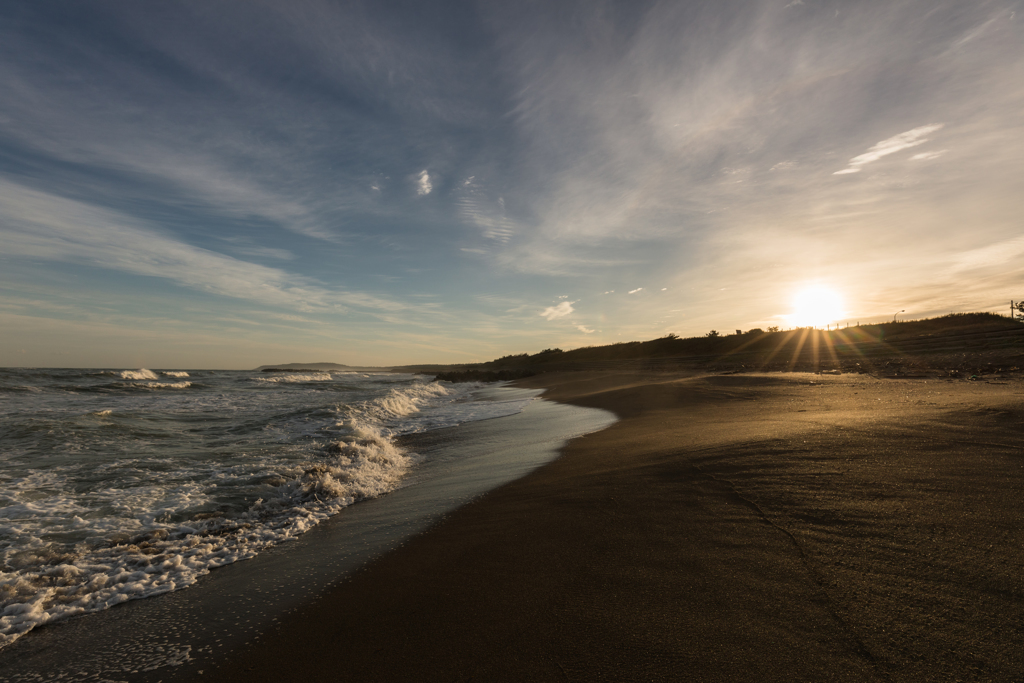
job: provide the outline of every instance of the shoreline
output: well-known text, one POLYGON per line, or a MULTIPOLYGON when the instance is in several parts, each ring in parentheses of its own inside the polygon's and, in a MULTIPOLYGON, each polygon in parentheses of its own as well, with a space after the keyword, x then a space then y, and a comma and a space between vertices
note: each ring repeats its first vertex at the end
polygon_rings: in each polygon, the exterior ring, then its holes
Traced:
POLYGON ((614 411, 621 419, 607 429, 572 440, 557 460, 459 509, 433 528, 340 582, 315 602, 286 618, 257 646, 237 648, 201 680, 781 680, 1010 680, 1024 673, 1024 595, 1020 580, 1024 540, 1021 383, 775 374, 697 376, 647 372, 577 372, 531 377, 516 386, 548 389, 543 398, 614 411))
POLYGON ((529 401, 520 412, 494 418, 478 420, 401 437, 402 447, 423 456, 401 487, 384 496, 355 503, 291 541, 268 548, 254 558, 220 567, 184 589, 121 604, 115 607, 45 625, 0 650, 0 679, 5 681, 66 680, 110 680, 150 683, 189 680, 205 672, 229 650, 256 641, 282 618, 317 599, 340 576, 348 575, 432 526, 458 506, 558 456, 558 447, 573 435, 602 428, 613 418, 603 413, 531 399, 538 392, 491 387, 491 401, 529 401))

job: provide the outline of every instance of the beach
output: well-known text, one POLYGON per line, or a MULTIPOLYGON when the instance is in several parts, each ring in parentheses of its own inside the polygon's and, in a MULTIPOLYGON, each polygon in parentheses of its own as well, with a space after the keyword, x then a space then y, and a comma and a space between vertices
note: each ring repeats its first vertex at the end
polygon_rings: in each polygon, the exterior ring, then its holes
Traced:
POLYGON ((621 419, 609 428, 572 440, 555 461, 464 506, 427 531, 340 581, 196 678, 219 681, 451 681, 1020 680, 1024 675, 1024 512, 1020 503, 1024 485, 1022 382, 1017 378, 969 381, 944 378, 886 379, 864 374, 822 375, 791 373, 712 375, 605 371, 547 374, 519 381, 518 386, 545 388, 547 399, 613 411, 621 419))
MULTIPOLYGON (((279 618, 309 603, 342 577, 436 524, 443 516, 494 488, 518 478, 557 457, 562 446, 574 436, 600 430, 616 420, 609 412, 536 399, 539 390, 477 385, 441 386, 418 377, 409 388, 420 392, 424 386, 445 399, 440 403, 422 403, 390 422, 398 426, 425 422, 434 429, 407 430, 390 442, 392 451, 410 459, 413 464, 391 492, 356 501, 289 540, 258 549, 249 560, 228 563, 197 576, 195 581, 149 597, 135 589, 137 577, 160 577, 164 567, 176 567, 170 546, 145 565, 131 555, 138 546, 116 546, 109 552, 122 554, 140 574, 114 576, 110 588, 135 596, 111 607, 69 617, 52 619, 0 648, 0 680, 11 683, 45 680, 88 680, 151 683, 189 680, 207 669, 225 653, 272 629, 279 618)), ((75 586, 66 579, 75 569, 67 564, 41 578, 31 576, 42 604, 58 610, 63 604, 59 598, 75 586)), ((298 398, 336 400, 340 392, 335 388, 298 390, 269 396, 275 406, 283 400, 293 405, 298 398)), ((80 575, 96 569, 95 555, 82 554, 77 560, 80 575)), ((6 621, 14 621, 26 610, 18 605, 2 611, 6 621)), ((393 399, 402 397, 391 388, 382 396, 394 405, 409 407, 393 399)), ((218 538, 214 530, 191 534, 198 541, 218 538)), ((388 376, 402 393, 409 377, 388 376)), ((371 452, 364 461, 369 471, 382 460, 371 452)), ((12 580, 5 574, 0 593, 8 597, 12 580)), ((343 464, 330 450, 321 462, 343 464)), ((214 452, 199 460, 224 465, 214 452)), ((315 457, 321 449, 314 440, 307 453, 315 457)), ((27 614, 38 621, 47 615, 37 610, 27 614)), ((312 386, 331 387, 326 377, 312 386)), ((250 514, 247 529, 258 528, 250 514)), ((14 587, 32 587, 26 579, 14 587)), ((162 414, 157 402, 151 413, 162 414)), ((219 535, 230 543, 231 533, 219 535)), ((239 411, 251 419, 253 411, 239 411)))

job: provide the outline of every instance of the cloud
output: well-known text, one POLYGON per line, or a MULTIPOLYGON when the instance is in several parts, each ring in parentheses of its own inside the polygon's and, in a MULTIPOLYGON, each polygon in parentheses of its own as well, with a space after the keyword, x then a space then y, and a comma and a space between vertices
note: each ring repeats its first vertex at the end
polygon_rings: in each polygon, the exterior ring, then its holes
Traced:
POLYGON ((297 258, 295 254, 285 249, 267 247, 251 244, 247 238, 234 236, 236 237, 225 237, 219 238, 232 245, 232 250, 236 253, 259 258, 268 258, 282 260, 293 260, 297 258))
MULTIPOLYGON (((36 258, 165 278, 166 288, 190 296, 176 285, 292 307, 342 301, 345 283, 371 283, 407 302, 411 291, 488 292, 497 278, 525 309, 512 314, 474 299, 453 298, 468 339, 504 341, 537 325, 536 292, 568 290, 587 297, 612 281, 667 278, 697 332, 730 326, 714 316, 738 316, 733 328, 756 325, 776 295, 772 283, 854 262, 876 276, 859 278, 858 290, 894 286, 905 266, 928 261, 945 274, 962 250, 1016 237, 1023 88, 1018 28, 1004 17, 1008 0, 978 3, 947 0, 847 3, 835 22, 832 3, 786 0, 600 3, 600 11, 571 12, 555 2, 522 13, 514 3, 485 3, 468 16, 439 4, 436 22, 422 22, 368 3, 244 3, 228 0, 213 14, 183 5, 177 20, 130 6, 89 5, 90 22, 58 22, 25 3, 24 21, 0 23, 0 45, 19 59, 0 60, 0 141, 6 161, 0 176, 92 207, 98 214, 61 204, 78 227, 31 226, 0 205, 0 250, 14 266, 4 277, 25 288, 46 277, 36 258), (891 154, 915 172, 884 177, 862 170, 891 154), (924 164, 923 143, 929 137, 955 154, 957 163, 924 164), (729 303, 723 283, 744 281, 751 309, 729 303), (254 244, 225 246, 217 233, 252 235, 254 244), (827 178, 832 173, 873 175, 872 183, 827 178), (465 41, 464 35, 493 35, 494 41, 465 41), (978 240, 965 246, 965 220, 978 240), (948 126, 936 134, 924 123, 939 121, 948 126), (286 247, 295 259, 262 248, 286 247), (21 269, 17 258, 42 253, 21 269)), ((601 311, 618 334, 640 329, 637 288, 628 300, 606 294, 601 311)), ((576 327, 570 315, 547 327, 576 327)))
POLYGON ((922 126, 902 133, 877 143, 866 152, 851 159, 848 168, 835 172, 834 175, 847 174, 859 172, 860 168, 865 165, 897 152, 923 144, 929 140, 926 136, 942 128, 944 124, 939 123, 922 126))
POLYGON ((593 334, 596 330, 589 328, 584 325, 576 325, 576 329, 585 334, 593 334))
POLYGON ((952 268, 954 272, 976 269, 996 267, 1009 262, 1019 260, 1024 253, 1024 237, 1019 237, 967 251, 957 256, 954 260, 952 268))
POLYGON ((562 318, 567 316, 574 312, 572 304, 576 302, 563 301, 555 306, 548 307, 541 312, 540 315, 550 321, 562 318))
MULTIPOLYGON (((475 86, 455 94, 450 87, 484 78, 490 63, 472 61, 435 32, 386 13, 314 0, 292 7, 261 2, 250 8, 236 0, 226 0, 217 16, 179 5, 180 17, 150 15, 138 8, 83 8, 83 21, 60 25, 42 12, 27 12, 22 22, 0 22, 0 45, 19 60, 0 60, 0 89, 8 95, 0 105, 0 138, 16 144, 24 158, 81 171, 95 186, 106 186, 110 199, 175 205, 242 220, 264 220, 309 237, 336 242, 352 227, 352 213, 394 215, 404 208, 388 202, 387 184, 370 182, 379 174, 413 175, 412 185, 422 196, 438 186, 436 173, 428 173, 428 192, 413 169, 427 167, 427 157, 411 150, 437 144, 445 161, 458 160, 463 145, 456 135, 423 135, 439 122, 459 122, 459 130, 472 130, 490 104, 475 86), (130 59, 131 45, 144 50, 156 61, 130 59), (32 36, 43 30, 44 41, 32 36)), ((35 175, 64 192, 56 173, 40 172, 35 175)))
POLYGON ((457 194, 454 204, 461 219, 466 223, 476 226, 486 238, 491 239, 503 244, 508 242, 514 235, 516 231, 516 224, 505 215, 505 203, 503 197, 499 197, 495 200, 488 196, 486 189, 479 183, 471 183, 468 179, 457 194))
POLYGON ((929 160, 938 158, 945 154, 949 150, 940 150, 940 151, 921 153, 913 155, 910 159, 913 160, 929 160))
POLYGON ((343 308, 351 305, 381 311, 398 311, 408 307, 400 303, 361 293, 332 290, 310 278, 292 274, 280 269, 240 260, 179 241, 127 215, 0 180, 0 237, 6 255, 51 261, 83 264, 104 269, 167 279, 190 288, 218 295, 307 310, 315 308, 343 308))
POLYGON ((634 294, 639 292, 643 290, 644 289, 643 287, 639 287, 639 288, 632 290, 629 291, 628 294, 634 294))
POLYGON ((433 188, 429 174, 427 170, 422 170, 417 177, 417 195, 424 196, 430 194, 433 188))

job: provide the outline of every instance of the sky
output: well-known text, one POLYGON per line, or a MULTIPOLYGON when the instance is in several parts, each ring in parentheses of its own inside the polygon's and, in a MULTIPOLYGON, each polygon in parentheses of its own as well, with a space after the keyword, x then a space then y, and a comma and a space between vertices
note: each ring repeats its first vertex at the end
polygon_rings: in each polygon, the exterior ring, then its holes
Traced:
POLYGON ((263 364, 328 361, 354 365, 472 362, 523 352, 798 324, 793 304, 815 291, 829 292, 828 325, 933 316, 955 311, 1007 311, 1024 287, 1024 0, 690 0, 441 2, 221 1, 23 1, 0 6, 0 366, 79 367, 248 368, 263 364))

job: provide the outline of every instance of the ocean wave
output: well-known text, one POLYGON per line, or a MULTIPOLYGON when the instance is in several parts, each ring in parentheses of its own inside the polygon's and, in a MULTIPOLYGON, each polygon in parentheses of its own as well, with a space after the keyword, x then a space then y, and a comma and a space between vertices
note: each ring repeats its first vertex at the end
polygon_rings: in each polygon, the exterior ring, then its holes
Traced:
POLYGON ((391 421, 419 412, 422 406, 434 399, 450 395, 452 390, 437 382, 414 384, 400 388, 393 388, 385 395, 360 404, 343 407, 343 411, 351 415, 384 422, 391 421))
POLYGON ((157 374, 147 369, 143 368, 138 370, 127 370, 119 372, 121 379, 134 380, 157 380, 158 378, 157 374))
MULTIPOLYGON (((0 536, 34 540, 0 550, 0 648, 39 625, 190 586, 213 568, 254 557, 264 549, 295 538, 355 502, 381 496, 397 489, 419 457, 395 444, 395 436, 405 428, 406 418, 461 392, 434 382, 392 387, 376 398, 336 407, 326 414, 321 433, 329 435, 304 447, 307 457, 302 460, 265 460, 227 467, 215 464, 201 476, 194 472, 171 488, 164 482, 128 488, 109 484, 90 493, 104 501, 83 508, 57 471, 35 472, 21 481, 8 481, 9 499, 0 504, 0 536), (216 499, 202 482, 216 482, 218 493, 238 482, 260 499, 229 512, 214 506, 216 499), (58 530, 91 540, 62 546, 44 541, 58 530), (99 519, 89 511, 99 505, 109 510, 109 518, 99 519), (51 492, 39 499, 39 491, 51 492)), ((147 382, 123 383, 130 388, 187 388, 191 382, 147 382)), ((267 380, 310 381, 294 377, 331 377, 326 374, 276 377, 267 380)), ((140 480, 128 470, 105 480, 140 480)), ((124 460, 109 464, 109 468, 143 467, 124 460)), ((93 415, 110 416, 111 410, 98 410, 93 415)))
MULTIPOLYGON (((347 438, 323 449, 323 457, 295 466, 278 468, 273 477, 282 481, 266 499, 258 499, 248 510, 234 518, 196 515, 181 525, 161 524, 153 514, 142 520, 147 528, 129 537, 119 534, 103 547, 56 548, 40 542, 37 547, 6 553, 0 566, 0 647, 8 644, 33 628, 79 614, 99 611, 129 600, 147 597, 187 587, 214 568, 253 557, 266 548, 295 538, 355 502, 383 495, 395 489, 417 458, 394 445, 381 429, 363 424, 347 438)), ((13 505, 0 510, 0 520, 20 521, 29 515, 61 516, 67 526, 88 525, 72 500, 59 496, 48 504, 36 502, 13 505)), ((189 491, 183 498, 193 497, 198 493, 189 491)), ((42 482, 34 481, 31 488, 36 489, 42 482)))
POLYGON ((58 385, 51 388, 72 394, 93 395, 98 394, 115 395, 133 395, 141 393, 148 393, 152 390, 167 389, 179 389, 200 388, 206 385, 190 381, 175 382, 165 381, 134 381, 122 381, 100 384, 84 385, 58 385))
POLYGON ((271 377, 257 377, 255 381, 274 383, 292 383, 305 382, 328 381, 332 379, 331 373, 317 373, 315 374, 288 374, 271 377))
POLYGON ((440 397, 449 395, 450 391, 440 383, 417 383, 406 387, 390 389, 386 395, 358 403, 342 406, 345 417, 334 424, 334 429, 344 431, 345 435, 330 442, 325 451, 334 456, 307 467, 288 486, 291 493, 287 498, 315 495, 352 502, 381 495, 394 489, 416 458, 394 444, 395 429, 390 425, 398 419, 420 411, 425 404, 440 397))
POLYGON ((15 392, 38 393, 42 393, 43 389, 38 387, 27 385, 18 385, 16 386, 0 386, 0 392, 15 392))
POLYGON ((188 372, 182 371, 163 371, 160 373, 167 377, 180 378, 186 378, 190 376, 188 372))
POLYGON ((153 389, 185 389, 192 386, 192 382, 184 381, 186 382, 149 382, 136 386, 142 386, 153 389))

